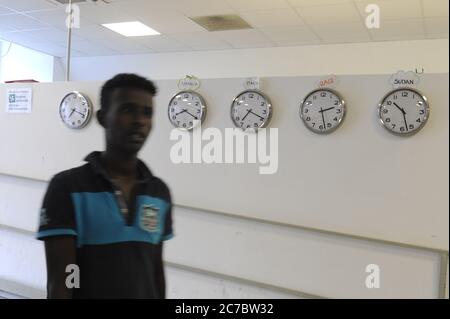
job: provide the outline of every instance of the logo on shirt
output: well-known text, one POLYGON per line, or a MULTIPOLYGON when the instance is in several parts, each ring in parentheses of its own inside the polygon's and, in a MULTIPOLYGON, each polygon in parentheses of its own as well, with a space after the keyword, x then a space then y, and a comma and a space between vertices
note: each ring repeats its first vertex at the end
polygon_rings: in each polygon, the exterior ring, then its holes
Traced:
POLYGON ((140 224, 141 228, 149 232, 154 232, 158 230, 158 222, 159 208, 151 205, 143 205, 141 209, 140 222, 140 224))

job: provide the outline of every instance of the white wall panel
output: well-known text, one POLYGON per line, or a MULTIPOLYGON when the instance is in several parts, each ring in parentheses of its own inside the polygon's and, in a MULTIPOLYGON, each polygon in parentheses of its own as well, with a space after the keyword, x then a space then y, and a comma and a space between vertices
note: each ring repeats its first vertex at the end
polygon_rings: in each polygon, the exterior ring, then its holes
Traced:
POLYGON ((268 284, 288 289, 331 298, 438 298, 440 257, 438 253, 346 238, 295 229, 291 227, 279 226, 201 212, 188 209, 177 208, 175 212, 176 222, 176 238, 167 243, 166 257, 169 261, 197 268, 268 284), (365 284, 367 274, 365 271, 368 264, 377 264, 380 268, 380 279, 381 285, 379 289, 368 289, 365 284))

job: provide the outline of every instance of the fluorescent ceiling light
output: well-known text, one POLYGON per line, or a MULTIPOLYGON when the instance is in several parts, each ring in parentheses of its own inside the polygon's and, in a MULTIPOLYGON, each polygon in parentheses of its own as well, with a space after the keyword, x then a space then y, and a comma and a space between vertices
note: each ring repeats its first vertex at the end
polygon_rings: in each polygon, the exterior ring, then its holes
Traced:
POLYGON ((153 29, 140 22, 136 21, 131 22, 113 23, 105 24, 101 24, 105 27, 111 30, 120 34, 128 37, 135 36, 140 36, 159 35, 160 33, 153 29))

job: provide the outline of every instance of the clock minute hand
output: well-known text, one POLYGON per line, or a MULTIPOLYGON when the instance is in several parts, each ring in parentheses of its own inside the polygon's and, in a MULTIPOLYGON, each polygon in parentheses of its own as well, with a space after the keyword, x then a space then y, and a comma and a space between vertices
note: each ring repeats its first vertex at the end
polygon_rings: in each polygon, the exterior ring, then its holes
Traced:
POLYGON ((403 113, 404 123, 405 123, 406 131, 409 131, 408 126, 406 119, 406 118, 405 114, 407 113, 403 113))
POLYGON ((84 118, 85 116, 86 115, 80 112, 76 111, 75 112, 79 114, 84 118))
POLYGON ((264 119, 264 118, 257 114, 251 111, 249 112, 256 116, 260 118, 260 119, 264 119))
POLYGON ((319 112, 320 112, 322 116, 323 124, 324 130, 326 128, 325 119, 324 121, 324 116, 322 108, 321 108, 319 112))
POLYGON ((193 118, 198 119, 198 118, 186 110, 186 113, 192 116, 193 118))

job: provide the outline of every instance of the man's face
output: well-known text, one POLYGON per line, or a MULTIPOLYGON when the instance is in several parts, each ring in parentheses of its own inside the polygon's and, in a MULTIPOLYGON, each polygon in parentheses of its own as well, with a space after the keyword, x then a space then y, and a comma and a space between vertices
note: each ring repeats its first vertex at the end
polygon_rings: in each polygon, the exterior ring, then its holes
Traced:
POLYGON ((109 108, 105 116, 106 132, 106 138, 108 146, 127 153, 136 153, 141 149, 151 130, 153 109, 153 96, 148 92, 140 89, 126 88, 119 88, 112 91, 109 108))

